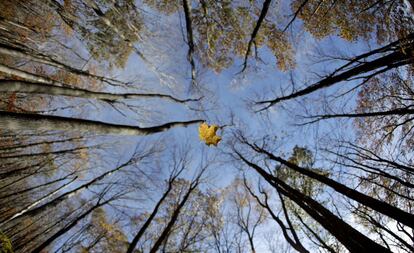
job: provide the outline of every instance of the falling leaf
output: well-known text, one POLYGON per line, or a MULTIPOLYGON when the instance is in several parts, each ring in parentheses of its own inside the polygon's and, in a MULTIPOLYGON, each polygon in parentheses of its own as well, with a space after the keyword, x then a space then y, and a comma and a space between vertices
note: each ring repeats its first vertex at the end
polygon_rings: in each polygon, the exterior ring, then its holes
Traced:
POLYGON ((199 127, 199 134, 200 140, 205 141, 206 144, 210 146, 211 145, 218 146, 216 145, 220 142, 221 138, 220 136, 216 135, 216 131, 220 128, 216 125, 212 125, 210 126, 206 123, 202 123, 199 127))

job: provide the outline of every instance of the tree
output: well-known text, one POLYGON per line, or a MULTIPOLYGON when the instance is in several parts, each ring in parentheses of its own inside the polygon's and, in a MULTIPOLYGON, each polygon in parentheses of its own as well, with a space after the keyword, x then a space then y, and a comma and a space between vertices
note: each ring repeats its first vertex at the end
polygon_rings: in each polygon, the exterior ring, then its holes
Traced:
POLYGON ((310 0, 306 1, 300 0, 296 0, 291 2, 292 10, 298 10, 297 16, 303 21, 304 29, 312 34, 316 38, 321 39, 332 34, 339 36, 345 40, 354 41, 359 38, 368 39, 372 37, 376 38, 380 42, 388 41, 397 35, 403 36, 402 33, 405 25, 401 19, 398 19, 398 7, 403 5, 402 1, 366 1, 363 3, 355 4, 351 1, 326 1, 310 0))
MULTIPOLYGON (((302 191, 307 189, 296 189, 279 177, 273 175, 255 163, 248 160, 241 154, 239 150, 234 148, 235 156, 248 166, 253 169, 275 189, 283 196, 287 197, 307 213, 311 217, 326 229, 340 242, 351 251, 356 249, 357 245, 349 241, 336 231, 334 228, 341 226, 350 233, 356 233, 355 236, 363 236, 357 230, 350 229, 349 225, 336 216, 322 205, 315 200, 312 196, 308 196, 302 191), (325 221, 329 218, 330 222, 325 221)), ((345 186, 335 185, 334 180, 328 180, 327 176, 320 173, 309 170, 294 164, 265 150, 265 147, 261 147, 257 144, 248 142, 246 138, 239 134, 239 141, 248 147, 253 151, 266 156, 272 161, 277 162, 290 169, 314 180, 331 187, 336 191, 368 208, 384 214, 380 209, 379 204, 390 207, 389 211, 393 210, 407 214, 407 219, 412 215, 383 201, 373 199, 367 195, 360 192, 356 192, 350 188, 345 186), (378 201, 378 206, 371 205, 370 200, 373 203, 378 201), (343 187, 344 191, 339 189, 343 187), (360 195, 360 197, 355 196, 360 195)), ((367 240, 367 244, 363 247, 374 247, 387 253, 387 249, 379 244, 364 236, 358 240, 367 240)), ((401 216, 389 213, 389 217, 394 219, 410 227, 409 220, 405 222, 401 221, 401 216)))
POLYGON ((363 235, 349 225, 338 218, 332 213, 314 200, 287 185, 284 182, 274 178, 271 179, 265 171, 256 165, 244 159, 240 155, 240 159, 248 165, 255 169, 259 173, 277 190, 283 195, 289 198, 302 208, 313 218, 317 221, 340 241, 347 248, 351 251, 364 250, 376 250, 380 252, 389 252, 386 248, 376 243, 363 235), (342 234, 337 231, 340 227, 348 235, 342 234), (353 240, 347 237, 352 233, 353 240), (363 240, 363 245, 360 244, 363 240))
POLYGON ((91 217, 90 222, 85 230, 84 239, 90 237, 89 241, 86 245, 78 246, 80 252, 100 252, 104 251, 119 252, 124 252, 127 244, 127 239, 123 232, 116 223, 112 223, 112 222, 108 220, 105 210, 101 207, 94 210, 91 217))
POLYGON ((362 80, 358 86, 361 86, 371 79, 380 74, 396 68, 412 64, 413 60, 412 45, 413 34, 409 34, 406 38, 396 41, 385 46, 351 58, 348 62, 335 70, 326 77, 302 89, 295 91, 290 94, 275 98, 256 102, 256 104, 260 106, 265 104, 267 105, 259 109, 259 111, 263 111, 280 102, 289 100, 308 95, 317 91, 325 89, 342 82, 352 80, 362 80), (370 60, 367 59, 374 57, 374 59, 370 60))
MULTIPOLYGON (((243 72, 247 65, 247 59, 250 54, 253 43, 256 49, 265 46, 270 49, 276 58, 278 67, 282 70, 288 70, 294 67, 293 50, 286 35, 281 30, 276 23, 275 17, 267 16, 268 9, 275 10, 269 6, 271 1, 265 1, 266 3, 262 5, 259 1, 250 1, 249 6, 237 2, 227 1, 193 1, 191 11, 184 9, 186 14, 187 36, 191 30, 192 36, 186 37, 194 39, 188 39, 189 46, 192 57, 196 54, 200 58, 201 64, 218 72, 232 65, 234 61, 238 57, 242 57, 246 60, 242 68, 243 72)), ((152 1, 148 0, 144 2, 155 9, 170 15, 179 10, 180 6, 178 1, 152 1)))
POLYGON ((264 223, 265 219, 266 219, 265 210, 255 203, 244 186, 242 181, 240 178, 236 178, 229 187, 228 191, 233 205, 232 209, 234 210, 234 223, 239 227, 242 232, 247 238, 248 243, 250 248, 251 253, 257 252, 254 240, 257 233, 257 228, 264 223))

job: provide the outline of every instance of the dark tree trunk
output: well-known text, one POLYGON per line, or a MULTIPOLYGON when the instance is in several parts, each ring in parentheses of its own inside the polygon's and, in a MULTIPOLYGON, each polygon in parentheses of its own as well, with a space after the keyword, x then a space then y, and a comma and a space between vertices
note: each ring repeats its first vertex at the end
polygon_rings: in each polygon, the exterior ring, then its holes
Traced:
POLYGON ((241 154, 235 151, 239 158, 246 164, 258 173, 281 194, 289 198, 305 211, 335 237, 351 252, 384 252, 391 253, 388 249, 378 244, 370 239, 336 216, 318 202, 291 187, 281 180, 271 175, 259 166, 246 160, 241 154))
POLYGON ((157 203, 153 210, 151 214, 144 224, 140 229, 136 235, 133 239, 128 248, 127 253, 132 253, 134 250, 138 242, 146 230, 149 226, 152 221, 155 217, 158 212, 158 210, 161 205, 165 199, 168 195, 172 188, 172 184, 170 183, 169 182, 168 188, 164 193, 160 199, 157 203))
POLYGON ((258 152, 266 154, 269 158, 280 163, 297 172, 303 175, 307 176, 333 188, 333 189, 347 197, 356 201, 372 209, 388 216, 396 220, 409 227, 414 228, 414 215, 406 212, 398 208, 387 203, 374 198, 348 187, 342 184, 323 175, 316 173, 311 170, 304 168, 300 167, 281 158, 276 156, 269 152, 265 150, 254 147, 258 152))
POLYGON ((172 216, 166 227, 164 229, 160 236, 150 251, 150 253, 156 253, 159 248, 163 242, 167 237, 178 218, 181 210, 182 209, 189 198, 194 189, 196 189, 197 185, 198 185, 198 181, 196 182, 191 184, 187 192, 184 197, 176 208, 173 212, 172 216))
POLYGON ((355 62, 359 62, 360 58, 364 59, 365 58, 373 55, 372 53, 368 53, 355 57, 350 63, 346 64, 333 72, 332 74, 316 83, 313 84, 301 90, 292 93, 286 96, 279 97, 274 99, 257 102, 257 104, 269 104, 260 110, 264 110, 280 102, 292 99, 310 94, 321 89, 327 88, 352 77, 356 77, 362 74, 371 72, 377 70, 379 74, 388 70, 409 64, 414 62, 412 55, 413 48, 412 41, 414 38, 414 34, 411 34, 405 38, 399 41, 407 46, 403 51, 400 47, 400 43, 394 42, 387 46, 382 48, 384 50, 374 50, 375 53, 381 52, 385 50, 388 51, 392 48, 392 52, 386 55, 370 61, 365 61, 353 67, 338 74, 338 72, 342 71, 355 62), (358 61, 354 60, 358 58, 358 61))
POLYGON ((108 203, 110 201, 104 201, 106 202, 99 203, 99 202, 85 212, 80 216, 78 217, 68 225, 64 227, 50 237, 44 242, 33 250, 32 249, 31 253, 38 253, 48 246, 54 241, 67 232, 75 226, 83 219, 93 211, 98 208, 108 203))

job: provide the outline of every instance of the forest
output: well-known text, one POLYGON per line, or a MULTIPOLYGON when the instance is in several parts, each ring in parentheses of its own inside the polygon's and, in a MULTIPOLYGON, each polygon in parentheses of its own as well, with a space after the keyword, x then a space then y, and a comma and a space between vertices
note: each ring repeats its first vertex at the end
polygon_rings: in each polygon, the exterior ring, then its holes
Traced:
POLYGON ((0 253, 343 253, 414 252, 414 0, 0 0, 0 253))

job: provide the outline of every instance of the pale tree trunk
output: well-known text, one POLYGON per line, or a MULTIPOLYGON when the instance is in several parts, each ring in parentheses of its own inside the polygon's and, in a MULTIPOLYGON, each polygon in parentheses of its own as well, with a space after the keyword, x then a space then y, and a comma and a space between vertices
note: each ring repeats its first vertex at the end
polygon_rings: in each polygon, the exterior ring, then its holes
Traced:
POLYGON ((65 226, 59 230, 40 245, 31 251, 31 253, 37 253, 42 252, 42 250, 48 246, 54 241, 56 240, 67 232, 74 227, 83 219, 86 217, 95 210, 100 207, 105 205, 111 201, 112 200, 108 200, 106 201, 101 203, 99 202, 93 206, 85 212, 70 223, 69 225, 65 226))
POLYGON ((25 130, 48 131, 63 131, 83 133, 91 133, 99 135, 118 135, 143 136, 165 131, 175 127, 187 127, 187 126, 204 122, 201 120, 196 120, 175 122, 171 122, 156 126, 150 127, 141 127, 137 126, 123 125, 91 120, 70 118, 69 117, 45 115, 9 112, 0 111, 0 129, 5 129, 13 131, 25 130))
POLYGON ((45 200, 50 198, 57 194, 60 191, 68 186, 76 180, 76 177, 69 182, 61 186, 55 190, 42 197, 31 204, 27 206, 20 211, 0 224, 0 227, 6 223, 19 217, 23 215, 29 211, 32 208, 45 200))
POLYGON ((16 69, 0 63, 0 72, 10 75, 25 79, 26 80, 30 80, 37 83, 42 84, 62 87, 64 86, 60 83, 51 79, 32 74, 28 72, 16 69))
POLYGON ((138 93, 134 92, 122 93, 98 92, 71 86, 71 85, 58 82, 49 78, 37 75, 5 65, 0 63, 0 72, 13 76, 25 79, 25 81, 11 80, 1 80, 0 87, 0 91, 9 92, 38 93, 43 94, 79 97, 91 99, 98 99, 108 101, 114 101, 123 99, 146 98, 157 98, 170 100, 174 102, 182 103, 201 100, 199 99, 179 99, 167 94, 151 93, 138 93))
MULTIPOLYGON (((118 93, 102 92, 92 91, 85 89, 65 86, 61 85, 56 87, 53 83, 38 82, 39 80, 48 81, 40 76, 35 79, 31 79, 30 81, 12 80, 0 80, 0 92, 13 92, 37 94, 45 94, 55 96, 66 96, 100 100, 107 102, 114 102, 119 100, 128 99, 157 98, 170 100, 171 102, 184 103, 193 101, 197 101, 200 99, 180 99, 167 94, 151 93, 118 93)), ((35 76, 28 73, 23 74, 19 77, 33 77, 35 76)), ((0 71, 6 69, 0 65, 0 71)), ((9 66, 8 70, 12 70, 9 66)), ((23 73, 21 70, 19 74, 23 73)))
POLYGON ((29 49, 23 49, 14 47, 0 43, 0 53, 6 55, 16 58, 21 58, 35 62, 48 65, 57 68, 62 69, 67 71, 78 75, 96 79, 116 86, 125 86, 128 85, 124 82, 110 78, 93 74, 87 71, 83 71, 83 70, 72 67, 56 60, 48 56, 42 54, 29 51, 29 49))
MULTIPOLYGON (((30 209, 43 201, 37 201, 17 214, 3 222, 0 225, 4 224, 19 217, 24 216, 33 216, 39 213, 57 205, 63 201, 72 197, 76 195, 85 189, 100 181, 109 176, 115 172, 120 170, 130 165, 133 160, 132 159, 127 162, 111 170, 106 172, 99 176, 86 183, 81 185, 74 189, 64 193, 58 197, 49 202, 35 208, 30 209)), ((47 197, 52 196, 49 193, 47 197)), ((72 181, 76 179, 75 177, 72 181)))

